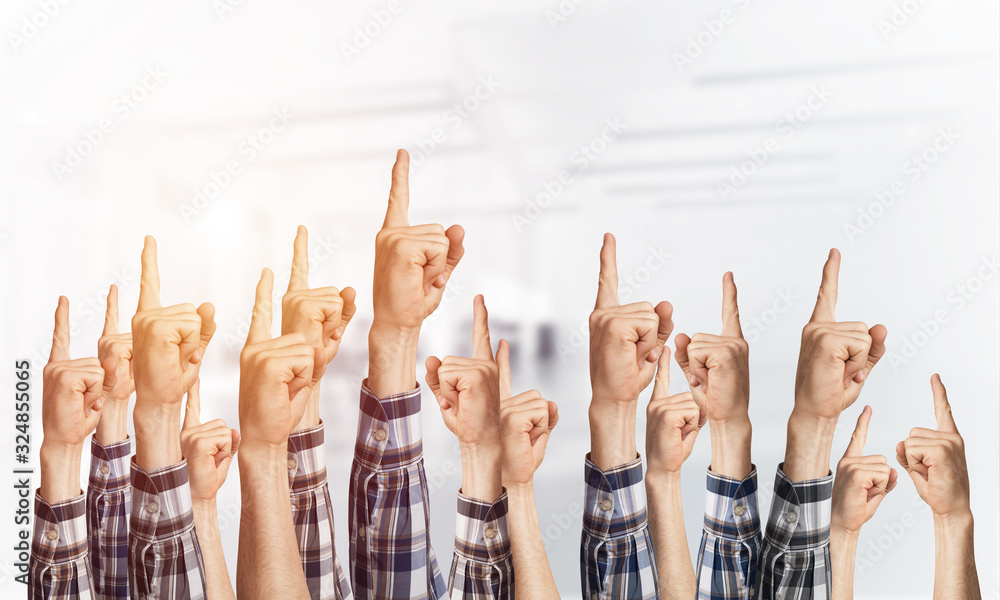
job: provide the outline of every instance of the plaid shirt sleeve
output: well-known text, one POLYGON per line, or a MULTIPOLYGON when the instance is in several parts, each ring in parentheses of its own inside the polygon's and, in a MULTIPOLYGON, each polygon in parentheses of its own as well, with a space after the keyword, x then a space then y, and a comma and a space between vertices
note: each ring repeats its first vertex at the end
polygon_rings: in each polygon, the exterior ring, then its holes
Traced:
POLYGON ((324 427, 322 423, 314 427, 296 432, 288 437, 288 469, 291 507, 303 570, 312 600, 345 600, 353 598, 349 582, 336 553, 334 543, 334 518, 325 465, 324 440, 324 427))
POLYGON ((465 496, 460 492, 458 498, 455 549, 449 580, 449 597, 453 599, 486 600, 514 600, 514 574, 509 535, 507 494, 504 490, 500 497, 493 504, 465 496))
POLYGON ((832 501, 833 475, 818 479, 792 483, 779 466, 774 485, 774 497, 764 537, 758 577, 759 597, 765 600, 825 600, 831 596, 830 546, 829 541, 832 501))
POLYGON ((594 600, 654 599, 658 597, 656 569, 646 515, 646 502, 641 457, 605 472, 600 471, 587 455, 585 466, 586 490, 581 548, 581 568, 583 597, 594 600))
POLYGON ((84 495, 50 505, 36 492, 34 506, 35 519, 31 553, 29 563, 29 600, 93 600, 91 581, 88 564, 87 530, 84 495))
POLYGON ((760 556, 761 528, 757 498, 757 472, 753 467, 751 473, 741 481, 708 471, 704 525, 696 572, 699 600, 749 600, 756 595, 752 587, 756 582, 757 564, 760 556))
POLYGON ((131 467, 131 477, 133 492, 129 529, 128 555, 129 569, 129 584, 133 598, 150 599, 180 599, 203 600, 205 596, 206 578, 203 560, 195 532, 186 460, 148 473, 137 465, 133 459, 131 467))
POLYGON ((129 459, 132 447, 129 439, 104 447, 92 437, 89 483, 86 500, 86 519, 88 534, 90 570, 93 576, 95 597, 99 600, 129 599, 128 572, 128 530, 127 525, 131 502, 131 493, 129 459))
POLYGON ((445 583, 429 540, 429 497, 423 462, 420 414, 420 388, 379 399, 363 383, 361 392, 359 421, 350 484, 351 519, 350 526, 351 577, 355 596, 360 600, 440 599, 446 595, 445 583))

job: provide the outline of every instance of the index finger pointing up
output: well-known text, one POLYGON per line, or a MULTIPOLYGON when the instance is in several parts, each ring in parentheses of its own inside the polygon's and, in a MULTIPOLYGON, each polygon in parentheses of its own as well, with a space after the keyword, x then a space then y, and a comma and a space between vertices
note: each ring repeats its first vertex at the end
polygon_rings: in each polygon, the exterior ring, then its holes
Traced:
POLYGON ((103 333, 106 336, 118 334, 118 320, 119 316, 118 301, 118 290, 116 285, 111 284, 107 299, 106 318, 103 333))
POLYGON ((409 225, 408 218, 409 193, 408 182, 409 158, 408 153, 401 148, 397 153, 396 160, 393 166, 391 180, 391 185, 387 210, 382 228, 397 227, 405 227, 409 225))
POLYGON ((619 305, 618 292, 618 274, 616 260, 616 240, 612 234, 606 233, 604 237, 603 244, 600 255, 600 267, 599 284, 596 304, 596 308, 611 308, 619 305))
POLYGON ((294 241, 293 248, 293 261, 287 291, 300 290, 308 289, 309 260, 308 253, 308 232, 306 226, 300 225, 297 230, 297 234, 294 241))
POLYGON ((841 259, 839 251, 834 248, 830 252, 824 267, 823 276, 814 311, 810 320, 814 322, 835 322, 835 308, 837 300, 839 271, 841 259))
POLYGON ((728 272, 724 275, 723 282, 723 293, 722 316, 723 325, 722 332, 722 336, 733 337, 743 337, 740 321, 737 299, 737 290, 732 272, 728 272))
POLYGON ((957 433, 958 429, 953 417, 949 401, 948 402, 947 393, 939 374, 933 374, 931 382, 934 398, 934 409, 939 431, 944 432, 957 433))
POLYGON ((863 451, 867 436, 872 413, 872 408, 866 405, 858 419, 855 430, 844 454, 845 457, 859 457, 863 456, 863 451))
POLYGON ((505 400, 512 397, 511 386, 510 348, 508 343, 505 339, 501 339, 498 346, 496 357, 499 373, 500 395, 501 400, 505 400))
POLYGON ((263 268, 261 277, 256 288, 256 296, 247 340, 248 344, 271 340, 273 274, 269 268, 263 268))
POLYGON ((157 260, 157 248, 155 239, 151 236, 146 236, 141 256, 141 271, 138 310, 143 311, 161 308, 160 297, 160 285, 157 260))
POLYGON ((472 358, 483 360, 492 360, 493 357, 488 324, 488 315, 483 296, 478 294, 474 300, 473 343, 473 354, 472 358))
POLYGON ((55 322, 52 345, 49 360, 50 362, 55 361, 70 360, 69 345, 70 347, 70 330, 68 321, 69 311, 69 304, 68 299, 64 296, 60 296, 55 314, 55 322))
POLYGON ((183 426, 185 429, 200 425, 200 378, 195 380, 188 392, 183 426))

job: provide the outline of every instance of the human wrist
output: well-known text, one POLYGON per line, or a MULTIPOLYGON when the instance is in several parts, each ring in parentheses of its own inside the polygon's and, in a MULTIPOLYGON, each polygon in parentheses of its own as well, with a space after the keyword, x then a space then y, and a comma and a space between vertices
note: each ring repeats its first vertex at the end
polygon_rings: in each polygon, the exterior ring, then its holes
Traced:
POLYGON ((599 402, 595 400, 591 402, 589 413, 591 440, 591 460, 600 470, 604 471, 634 461, 638 456, 636 442, 636 403, 624 404, 619 403, 599 402))
POLYGON ((416 377, 417 355, 420 327, 410 328, 381 323, 376 320, 369 332, 369 358, 368 387, 376 397, 381 398, 411 390, 417 386, 416 377))
POLYGON ((830 462, 832 442, 837 420, 794 409, 788 421, 786 450, 783 471, 793 483, 825 477, 830 474, 830 462))
POLYGON ((320 421, 319 407, 320 387, 321 382, 317 381, 313 386, 302 418, 292 431, 293 433, 319 425, 320 421))
POLYGON ((751 453, 752 437, 752 427, 748 415, 737 419, 709 421, 711 440, 711 459, 710 470, 714 473, 733 479, 741 481, 749 475, 752 469, 751 453))
POLYGON ((499 446, 493 447, 489 445, 471 445, 461 444, 462 473, 462 493, 471 498, 490 503, 494 502, 502 493, 502 483, 501 452, 499 446))
POLYGON ((936 533, 949 537, 971 535, 974 528, 974 519, 970 508, 964 508, 963 509, 942 515, 936 514, 933 515, 934 525, 936 533))
POLYGON ((79 496, 82 492, 80 485, 80 474, 82 459, 83 444, 63 443, 43 441, 39 453, 41 471, 40 492, 43 499, 51 505, 79 496))
POLYGON ((127 438, 128 406, 128 397, 121 400, 110 399, 102 409, 100 420, 94 434, 95 438, 102 446, 106 446, 123 441, 127 438))
POLYGON ((136 450, 135 461, 138 466, 147 471, 179 463, 183 458, 180 442, 180 405, 142 404, 137 403, 133 416, 136 438, 136 450))
POLYGON ((681 470, 671 471, 649 467, 644 477, 648 488, 660 491, 660 490, 667 491, 675 488, 679 490, 681 483, 681 470))

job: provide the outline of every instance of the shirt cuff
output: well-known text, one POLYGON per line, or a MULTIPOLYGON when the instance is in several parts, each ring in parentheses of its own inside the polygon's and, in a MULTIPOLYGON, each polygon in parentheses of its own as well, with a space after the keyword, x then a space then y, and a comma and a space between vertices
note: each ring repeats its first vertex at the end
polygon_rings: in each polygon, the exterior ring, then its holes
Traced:
POLYGON ((131 508, 131 533, 146 542, 159 542, 182 535, 194 526, 192 504, 186 460, 179 463, 147 472, 140 468, 133 459, 131 477, 133 489, 133 498, 131 508))
POLYGON ((505 489, 495 502, 490 503, 469 497, 459 492, 456 525, 456 538, 455 549, 457 554, 471 561, 482 563, 496 563, 507 559, 511 553, 508 518, 508 497, 505 489))
POLYGON ((646 503, 641 456, 630 462, 603 472, 591 461, 589 453, 586 458, 585 467, 586 490, 583 522, 585 532, 591 536, 608 539, 630 535, 642 529, 646 523, 646 503))
POLYGON ((83 558, 87 552, 86 502, 84 494, 52 505, 43 500, 39 489, 35 495, 35 520, 33 536, 32 558, 48 565, 71 563, 83 558))
POLYGON ((704 527, 707 534, 731 540, 740 541, 753 538, 760 530, 759 510, 757 502, 757 474, 755 466, 751 466, 751 471, 742 481, 712 472, 708 469, 704 527))
POLYGON ((774 484, 774 494, 767 529, 768 541, 789 551, 800 551, 819 547, 828 544, 831 518, 833 479, 832 473, 822 478, 793 483, 783 471, 783 462, 778 468, 774 484))
POLYGON ((89 484, 92 489, 110 493, 123 491, 130 485, 130 472, 129 457, 131 453, 131 441, 129 437, 123 441, 104 446, 97 442, 96 438, 92 436, 91 451, 91 460, 89 480, 89 484))
POLYGON ((378 399, 367 386, 367 378, 362 385, 360 403, 360 414, 357 434, 355 458, 365 467, 372 469, 394 469, 403 467, 418 460, 422 452, 422 440, 420 414, 420 388, 378 399))
POLYGON ((325 464, 324 440, 325 436, 323 422, 316 426, 301 430, 290 435, 287 444, 287 463, 290 493, 294 495, 309 492, 322 486, 326 481, 327 474, 325 464))

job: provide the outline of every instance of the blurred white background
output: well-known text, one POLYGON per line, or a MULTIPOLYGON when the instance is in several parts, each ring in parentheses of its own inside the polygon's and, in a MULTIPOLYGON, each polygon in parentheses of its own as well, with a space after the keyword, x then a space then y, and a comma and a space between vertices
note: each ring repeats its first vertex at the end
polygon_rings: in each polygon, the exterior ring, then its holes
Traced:
MULTIPOLYGON (((41 442, 39 386, 58 294, 70 297, 74 357, 95 355, 107 285, 118 283, 126 325, 136 305, 142 236, 158 237, 164 303, 213 301, 219 327, 203 368, 204 417, 237 422, 237 363, 261 266, 276 270, 276 291, 286 285, 296 224, 311 229, 312 285, 355 286, 361 309, 323 386, 328 462, 340 557, 347 563, 347 493, 359 383, 365 372, 374 236, 382 221, 395 148, 406 147, 413 155, 411 222, 462 223, 468 251, 421 340, 422 354, 465 354, 470 350, 472 297, 484 292, 496 338, 508 336, 515 350, 515 389, 537 388, 560 405, 562 417, 537 480, 540 516, 556 578, 564 597, 578 597, 583 458, 588 449, 586 321, 595 295, 601 233, 617 234, 624 300, 672 301, 678 332, 719 332, 722 273, 734 270, 752 358, 754 451, 766 508, 775 466, 782 457, 801 327, 809 316, 826 253, 834 245, 844 251, 838 318, 886 324, 892 356, 877 367, 858 404, 845 413, 833 454, 839 458, 864 402, 875 408, 867 452, 894 456, 894 446, 915 426, 934 426, 929 376, 941 371, 968 446, 983 597, 1000 598, 998 495, 998 158, 998 4, 968 0, 809 3, 756 0, 681 1, 515 0, 493 5, 453 0, 269 3, 252 0, 191 0, 161 4, 16 0, 3 9, 0 253, 4 386, 13 391, 13 359, 29 357, 35 369, 34 448, 41 442)), ((861 535, 858 598, 929 598, 933 575, 933 526, 906 475, 861 535)), ((445 573, 450 560, 459 472, 457 445, 425 393, 426 470, 432 486, 432 539, 445 573)), ((685 469, 685 513, 692 552, 697 551, 710 442, 706 429, 685 469)), ((13 557, 15 492, 10 488, 0 495, 0 590, 20 594, 13 557)), ((240 484, 235 467, 220 501, 231 572, 235 573, 240 484)), ((13 427, 0 437, 0 463, 14 469, 13 427)))

